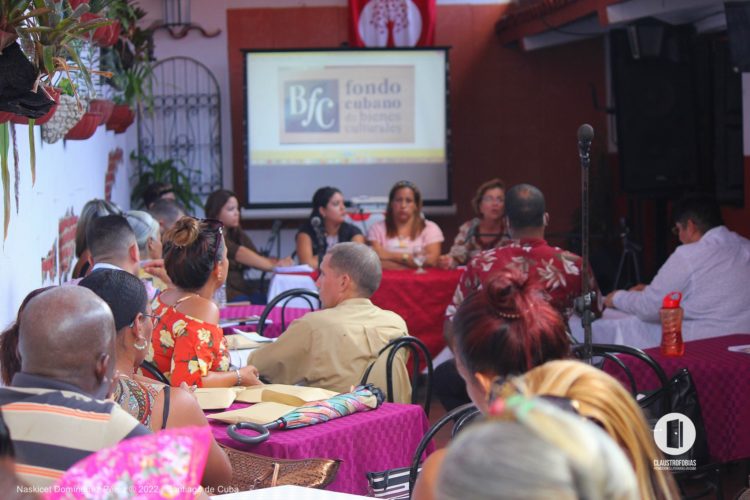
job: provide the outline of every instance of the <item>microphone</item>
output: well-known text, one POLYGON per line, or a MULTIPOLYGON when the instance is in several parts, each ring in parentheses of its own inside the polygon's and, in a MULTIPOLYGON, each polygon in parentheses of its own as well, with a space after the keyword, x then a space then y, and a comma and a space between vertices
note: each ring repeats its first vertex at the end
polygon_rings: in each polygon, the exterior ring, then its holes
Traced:
POLYGON ((480 219, 476 217, 472 219, 471 225, 468 230, 466 236, 465 241, 468 242, 477 235, 478 227, 479 229, 480 219))
POLYGON ((265 248, 262 254, 268 257, 271 253, 274 244, 279 237, 280 232, 282 225, 282 221, 279 219, 275 219, 273 223, 271 228, 271 232, 265 248))
POLYGON ((579 128, 577 132, 578 144, 579 155, 581 159, 588 161, 589 157, 589 152, 590 148, 594 135, 594 130, 592 126, 588 124, 582 124, 579 128))

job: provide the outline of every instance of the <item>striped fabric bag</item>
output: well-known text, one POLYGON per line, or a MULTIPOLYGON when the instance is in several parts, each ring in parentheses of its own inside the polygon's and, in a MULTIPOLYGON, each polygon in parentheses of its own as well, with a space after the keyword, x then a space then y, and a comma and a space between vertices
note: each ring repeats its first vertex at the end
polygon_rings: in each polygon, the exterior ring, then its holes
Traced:
MULTIPOLYGON (((410 497, 410 487, 409 483, 410 467, 404 467, 378 472, 368 472, 367 475, 369 486, 369 493, 372 497, 393 500, 408 500, 410 497)), ((420 466, 418 472, 422 471, 420 466)))

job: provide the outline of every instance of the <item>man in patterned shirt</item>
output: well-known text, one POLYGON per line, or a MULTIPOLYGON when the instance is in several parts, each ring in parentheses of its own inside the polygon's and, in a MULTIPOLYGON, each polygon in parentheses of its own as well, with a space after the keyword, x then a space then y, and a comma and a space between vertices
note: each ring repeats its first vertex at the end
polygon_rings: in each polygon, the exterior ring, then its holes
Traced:
MULTIPOLYGON (((547 293, 550 301, 566 319, 572 314, 574 298, 581 294, 581 257, 570 252, 549 245, 544 239, 545 228, 548 223, 549 216, 546 212, 544 196, 538 188, 528 184, 519 184, 507 191, 505 208, 508 228, 512 240, 500 247, 480 253, 470 263, 459 281, 453 300, 446 312, 447 319, 451 319, 466 296, 481 287, 493 273, 504 268, 518 268, 529 276, 530 282, 539 284, 547 293)), ((599 291, 591 272, 590 284, 591 290, 599 291)))
MULTIPOLYGON (((451 320, 466 296, 478 289, 497 271, 507 268, 518 268, 529 276, 529 282, 538 284, 547 294, 551 303, 567 320, 572 313, 574 299, 582 293, 581 269, 582 257, 548 244, 543 236, 550 217, 546 212, 544 194, 537 188, 528 184, 519 184, 507 191, 505 206, 506 225, 512 239, 500 247, 482 252, 469 262, 466 270, 460 279, 452 301, 446 311, 445 335, 449 345, 452 332, 451 320)), ((450 360, 438 366, 435 372, 435 390, 443 405, 449 410, 469 401, 463 381, 457 373, 454 361, 450 360)), ((590 273, 590 290, 599 291, 591 272, 590 273)))

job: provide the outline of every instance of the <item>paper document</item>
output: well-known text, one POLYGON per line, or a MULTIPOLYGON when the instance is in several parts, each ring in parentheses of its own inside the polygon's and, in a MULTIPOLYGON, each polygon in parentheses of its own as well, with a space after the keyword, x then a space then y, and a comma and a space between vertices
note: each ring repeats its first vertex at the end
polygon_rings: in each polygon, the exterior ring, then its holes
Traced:
MULTIPOLYGON (((219 325, 220 327, 224 328, 236 326, 251 325, 256 325, 259 323, 260 317, 256 315, 252 315, 254 316, 249 316, 237 318, 229 318, 220 320, 219 325)), ((268 318, 265 323, 268 324, 273 322, 268 318)))
POLYGON ((241 409, 218 413, 205 416, 209 418, 232 424, 243 422, 251 422, 259 424, 264 424, 272 422, 295 409, 293 406, 270 402, 265 402, 246 407, 241 409))
POLYGON ((229 350, 244 349, 254 349, 266 344, 273 343, 277 338, 272 338, 264 337, 254 332, 244 332, 233 328, 235 335, 226 335, 225 337, 229 350))
POLYGON ((226 409, 233 403, 236 397, 237 393, 233 388, 196 388, 194 394, 202 410, 209 410, 226 409))
POLYGON ((729 351, 742 353, 749 354, 750 354, 750 345, 740 345, 736 346, 729 346, 728 349, 729 351))
POLYGON ((311 273, 315 270, 312 267, 306 264, 291 266, 277 267, 274 268, 274 272, 279 273, 311 273))
POLYGON ((268 384, 249 387, 237 394, 237 401, 250 403, 271 402, 281 403, 297 407, 309 402, 322 400, 330 398, 338 394, 336 392, 319 388, 289 385, 279 384, 268 384))

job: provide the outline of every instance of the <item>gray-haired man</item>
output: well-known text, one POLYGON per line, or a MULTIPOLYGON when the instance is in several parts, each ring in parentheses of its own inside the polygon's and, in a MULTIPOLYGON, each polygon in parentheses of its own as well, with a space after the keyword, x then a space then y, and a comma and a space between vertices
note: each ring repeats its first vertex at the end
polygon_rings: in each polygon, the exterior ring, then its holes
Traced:
MULTIPOLYGON (((367 367, 375 360, 380 349, 395 339, 408 334, 404 320, 395 313, 377 308, 369 299, 379 286, 382 275, 380 260, 373 250, 364 245, 356 243, 339 243, 330 249, 323 259, 318 284, 323 310, 310 313, 293 322, 277 341, 251 354, 247 362, 256 366, 262 375, 274 383, 291 384, 301 383, 305 385, 323 388, 338 392, 347 392, 352 385, 357 385, 367 367)), ((404 358, 400 357, 394 365, 394 401, 410 402, 411 390, 404 358)), ((370 381, 385 389, 384 371, 380 361, 374 370, 370 381)))

